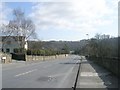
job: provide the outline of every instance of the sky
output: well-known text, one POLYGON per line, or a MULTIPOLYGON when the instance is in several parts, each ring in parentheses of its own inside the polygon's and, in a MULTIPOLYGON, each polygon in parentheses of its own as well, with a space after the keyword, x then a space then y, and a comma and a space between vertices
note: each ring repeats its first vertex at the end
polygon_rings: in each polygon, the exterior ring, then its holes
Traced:
POLYGON ((37 35, 40 40, 44 40, 48 41, 51 40, 55 40, 60 41, 58 40, 69 41, 77 41, 82 39, 86 39, 89 37, 85 34, 88 34, 90 39, 91 38, 94 37, 96 33, 103 34, 108 34, 115 37, 118 36, 118 1, 120 0, 61 0, 63 1, 57 0, 59 1, 51 0, 37 0, 31 1, 21 0, 21 2, 18 0, 13 0, 15 1, 9 0, 5 0, 0 3, 0 11, 1 13, 0 22, 7 24, 9 21, 13 19, 12 12, 13 9, 17 8, 21 8, 25 13, 26 18, 28 18, 32 19, 36 26, 36 31, 37 35))

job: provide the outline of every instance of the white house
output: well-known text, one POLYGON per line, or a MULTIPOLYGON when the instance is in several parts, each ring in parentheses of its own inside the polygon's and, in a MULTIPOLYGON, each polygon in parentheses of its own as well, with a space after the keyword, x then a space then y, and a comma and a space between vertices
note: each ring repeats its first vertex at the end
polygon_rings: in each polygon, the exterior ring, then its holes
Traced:
POLYGON ((14 50, 19 48, 23 48, 27 50, 28 48, 27 41, 26 41, 24 36, 0 36, 0 38, 1 42, 0 40, 1 47, 0 47, 3 52, 8 53, 14 53, 14 50))

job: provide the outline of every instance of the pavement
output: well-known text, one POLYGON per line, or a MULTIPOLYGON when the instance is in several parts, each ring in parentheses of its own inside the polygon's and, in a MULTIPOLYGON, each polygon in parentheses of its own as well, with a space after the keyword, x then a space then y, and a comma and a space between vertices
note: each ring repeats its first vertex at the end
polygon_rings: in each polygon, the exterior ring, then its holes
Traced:
MULTIPOLYGON (((2 68, 2 87, 5 88, 71 88, 74 86, 79 65, 81 57, 81 56, 73 55, 69 55, 68 57, 60 59, 43 61, 23 62, 19 62, 9 65, 3 65, 2 68)), ((82 61, 81 61, 79 77, 78 76, 77 88, 103 88, 107 89, 108 88, 114 88, 118 87, 118 83, 117 78, 105 69, 95 64, 91 61, 84 59, 86 58, 82 56, 82 61)))
POLYGON ((100 66, 96 64, 91 61, 84 59, 83 59, 81 63, 80 74, 79 72, 79 77, 77 85, 77 88, 104 88, 106 90, 109 88, 118 88, 118 79, 111 73, 104 68, 103 68, 100 66))

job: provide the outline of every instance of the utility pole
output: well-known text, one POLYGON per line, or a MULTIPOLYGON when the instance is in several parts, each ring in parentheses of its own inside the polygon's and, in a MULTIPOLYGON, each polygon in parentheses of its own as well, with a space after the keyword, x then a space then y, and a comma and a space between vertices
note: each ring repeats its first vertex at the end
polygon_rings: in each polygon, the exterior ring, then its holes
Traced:
MULTIPOLYGON (((89 34, 86 34, 86 35, 88 38, 88 45, 89 43, 89 34)), ((89 56, 89 44, 88 47, 88 51, 87 49, 88 53, 88 58, 89 56)))

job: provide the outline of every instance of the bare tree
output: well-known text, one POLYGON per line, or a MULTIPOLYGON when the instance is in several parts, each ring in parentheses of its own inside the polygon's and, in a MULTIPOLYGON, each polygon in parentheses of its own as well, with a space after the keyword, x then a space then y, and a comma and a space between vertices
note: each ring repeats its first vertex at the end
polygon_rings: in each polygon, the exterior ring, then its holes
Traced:
POLYGON ((96 39, 100 39, 101 38, 101 34, 97 33, 95 36, 96 39))
POLYGON ((19 41, 19 36, 23 36, 25 38, 21 39, 24 41, 22 41, 23 42, 21 47, 26 43, 25 41, 26 40, 29 38, 30 37, 35 37, 36 39, 35 26, 35 25, 31 19, 25 17, 25 15, 23 11, 19 8, 15 9, 13 11, 13 20, 10 20, 8 25, 2 25, 2 35, 7 36, 7 37, 10 36, 17 36, 18 38, 18 43, 19 41), (25 39, 25 40, 23 40, 23 39, 25 39))
POLYGON ((25 18, 24 12, 20 9, 14 9, 13 11, 14 19, 13 20, 9 22, 9 27, 12 29, 14 29, 13 34, 16 34, 21 36, 25 36, 26 40, 27 39, 35 33, 35 26, 31 19, 25 18))

